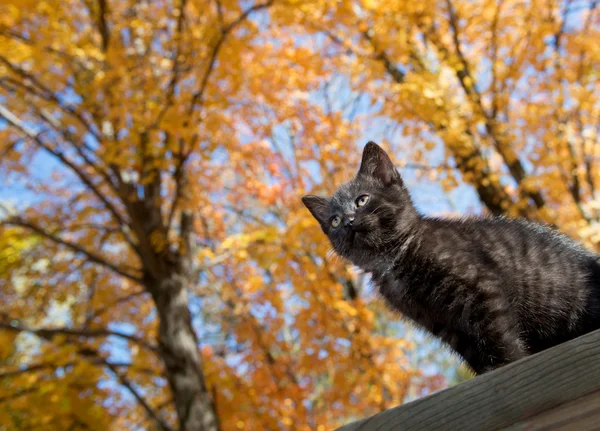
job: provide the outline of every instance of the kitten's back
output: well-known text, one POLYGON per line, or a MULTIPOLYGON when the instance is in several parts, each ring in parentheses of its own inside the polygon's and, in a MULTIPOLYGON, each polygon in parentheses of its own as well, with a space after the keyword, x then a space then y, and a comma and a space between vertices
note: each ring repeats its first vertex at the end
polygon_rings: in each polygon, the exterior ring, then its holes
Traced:
POLYGON ((556 344, 556 339, 567 340, 585 332, 587 327, 599 327, 600 323, 600 268, 597 256, 566 236, 559 233, 548 227, 523 220, 498 217, 494 218, 466 218, 455 220, 432 218, 424 218, 424 246, 460 277, 466 274, 492 274, 499 278, 517 319, 532 351, 538 351, 548 347, 548 343, 556 344), (474 273, 473 266, 478 267, 474 273))

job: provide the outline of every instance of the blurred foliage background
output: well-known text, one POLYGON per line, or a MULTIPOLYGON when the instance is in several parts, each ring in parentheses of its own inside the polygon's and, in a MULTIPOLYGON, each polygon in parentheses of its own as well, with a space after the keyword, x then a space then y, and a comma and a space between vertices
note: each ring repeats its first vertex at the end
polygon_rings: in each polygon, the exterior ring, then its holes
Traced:
POLYGON ((470 375, 443 347, 387 311, 363 275, 328 252, 327 240, 299 199, 304 193, 327 194, 354 175, 363 143, 374 139, 390 151, 422 212, 447 216, 477 213, 519 216, 554 225, 593 249, 598 249, 599 231, 600 19, 597 0, 249 0, 3 0, 0 11, 0 430, 22 429, 326 430, 468 379, 470 375))

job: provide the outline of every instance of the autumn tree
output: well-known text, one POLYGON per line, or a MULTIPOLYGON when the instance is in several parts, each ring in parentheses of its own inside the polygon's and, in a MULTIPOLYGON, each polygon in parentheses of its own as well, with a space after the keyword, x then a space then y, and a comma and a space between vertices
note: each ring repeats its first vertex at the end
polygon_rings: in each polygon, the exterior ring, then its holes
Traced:
POLYGON ((0 275, 2 354, 0 378, 0 426, 7 428, 122 429, 321 429, 401 403, 413 382, 434 389, 441 382, 420 376, 404 355, 409 343, 379 328, 379 312, 362 296, 359 277, 327 253, 327 245, 298 198, 310 189, 330 189, 347 177, 358 157, 354 146, 362 124, 356 110, 361 94, 330 88, 341 75, 322 58, 321 38, 288 31, 275 20, 280 14, 296 14, 296 7, 272 2, 124 1, 5 1, 0 8, 0 149, 3 180, 2 244, 31 243, 18 257, 6 255, 0 275))
POLYGON ((483 207, 491 213, 523 216, 558 225, 571 234, 589 239, 589 231, 581 227, 593 227, 597 222, 597 173, 595 167, 600 107, 597 90, 598 66, 599 15, 596 1, 529 2, 498 0, 471 3, 455 0, 414 2, 365 0, 339 6, 333 3, 302 7, 302 14, 281 17, 283 22, 328 37, 332 51, 347 55, 354 88, 364 90, 382 105, 376 114, 395 125, 392 143, 406 158, 426 162, 428 154, 443 151, 447 162, 431 168, 448 193, 462 181, 473 187, 483 207))

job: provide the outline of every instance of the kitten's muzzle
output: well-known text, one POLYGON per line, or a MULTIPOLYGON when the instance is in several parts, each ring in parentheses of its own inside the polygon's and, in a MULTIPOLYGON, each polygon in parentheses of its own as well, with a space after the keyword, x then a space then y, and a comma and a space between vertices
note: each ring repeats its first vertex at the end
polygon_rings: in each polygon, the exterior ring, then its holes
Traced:
POLYGON ((353 215, 345 215, 343 218, 343 225, 347 227, 352 226, 355 220, 355 216, 353 215))

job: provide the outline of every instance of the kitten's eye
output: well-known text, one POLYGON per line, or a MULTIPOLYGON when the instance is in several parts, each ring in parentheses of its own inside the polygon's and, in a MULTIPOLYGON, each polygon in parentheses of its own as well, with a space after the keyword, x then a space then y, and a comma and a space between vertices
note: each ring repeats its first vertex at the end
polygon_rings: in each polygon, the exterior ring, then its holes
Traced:
POLYGON ((335 216, 331 221, 331 224, 334 228, 339 226, 341 222, 341 218, 339 216, 335 216))
POLYGON ((369 196, 365 194, 366 195, 362 195, 357 199, 356 203, 358 207, 362 207, 363 206, 368 202, 369 198, 369 196))

